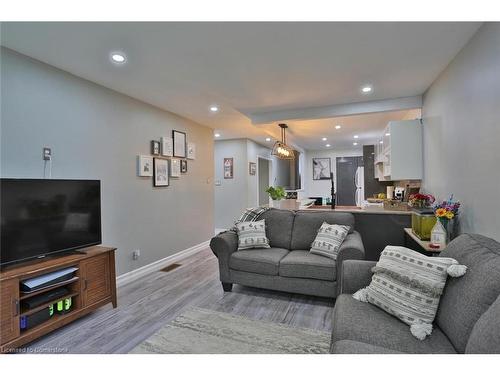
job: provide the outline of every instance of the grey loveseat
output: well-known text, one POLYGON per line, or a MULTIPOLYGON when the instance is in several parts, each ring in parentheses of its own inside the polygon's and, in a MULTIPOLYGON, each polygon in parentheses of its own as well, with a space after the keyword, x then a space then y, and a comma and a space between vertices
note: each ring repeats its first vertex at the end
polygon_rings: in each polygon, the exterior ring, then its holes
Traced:
POLYGON ((342 294, 337 299, 334 309, 331 353, 460 353, 500 353, 500 244, 492 239, 479 235, 463 234, 452 241, 439 256, 452 257, 468 267, 466 274, 459 278, 449 278, 442 295, 432 334, 422 341, 413 337, 407 325, 373 305, 352 299, 352 293, 368 285, 372 277, 371 269, 376 262, 362 261, 345 261, 340 288, 342 294))
POLYGON ((259 249, 237 250, 238 244, 238 238, 236 233, 232 231, 223 232, 212 239, 210 245, 213 252, 217 257, 219 264, 220 280, 225 291, 231 291, 233 283, 255 287, 325 297, 337 297, 337 275, 340 275, 343 261, 347 259, 364 259, 364 248, 360 234, 354 230, 354 216, 349 213, 310 211, 311 212, 271 209, 260 215, 259 220, 265 219, 266 227, 266 235, 269 239, 271 248, 267 249, 259 249), (323 222, 334 224, 348 225, 351 229, 349 233, 341 247, 336 261, 327 257, 311 254, 309 250, 323 222))

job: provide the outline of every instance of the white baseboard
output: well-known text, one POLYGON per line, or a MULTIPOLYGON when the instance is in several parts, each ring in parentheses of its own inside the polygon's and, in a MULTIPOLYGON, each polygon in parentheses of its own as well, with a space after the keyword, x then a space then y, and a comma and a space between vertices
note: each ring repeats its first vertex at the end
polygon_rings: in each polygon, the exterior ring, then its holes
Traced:
POLYGON ((172 263, 178 262, 183 259, 196 253, 208 247, 210 240, 203 242, 164 258, 121 275, 117 277, 117 287, 123 286, 132 282, 151 273, 158 271, 163 268, 172 263))

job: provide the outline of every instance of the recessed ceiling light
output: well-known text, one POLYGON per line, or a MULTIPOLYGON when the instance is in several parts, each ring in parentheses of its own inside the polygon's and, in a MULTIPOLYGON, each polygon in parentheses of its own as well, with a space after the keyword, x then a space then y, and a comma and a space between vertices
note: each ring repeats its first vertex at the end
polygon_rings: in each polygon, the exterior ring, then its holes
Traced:
POLYGON ((373 88, 372 87, 367 85, 368 86, 363 86, 361 89, 362 93, 363 93, 367 94, 372 92, 373 88))
POLYGON ((390 136, 390 135, 389 131, 388 133, 385 133, 385 136, 390 136))
POLYGON ((327 139, 328 138, 324 137, 323 136, 322 141, 326 141, 327 139))
POLYGON ((360 137, 358 135, 353 135, 355 136, 352 138, 357 139, 360 137))
POLYGON ((340 129, 341 127, 341 125, 337 125, 336 124, 335 129, 340 129))
POLYGON ((221 136, 220 133, 216 133, 213 135, 217 138, 221 136))
POLYGON ((272 139, 268 137, 264 140, 266 140, 266 142, 270 142, 271 140, 272 139))
POLYGON ((332 146, 329 144, 324 145, 327 147, 328 147, 332 146))
POLYGON ((356 142, 354 142, 353 145, 356 146, 359 144, 356 142))
POLYGON ((214 106, 210 106, 210 111, 215 113, 216 112, 220 111, 219 110, 218 106, 212 105, 214 106))
POLYGON ((111 60, 115 63, 120 64, 125 63, 126 59, 125 55, 122 53, 115 52, 111 54, 111 60))

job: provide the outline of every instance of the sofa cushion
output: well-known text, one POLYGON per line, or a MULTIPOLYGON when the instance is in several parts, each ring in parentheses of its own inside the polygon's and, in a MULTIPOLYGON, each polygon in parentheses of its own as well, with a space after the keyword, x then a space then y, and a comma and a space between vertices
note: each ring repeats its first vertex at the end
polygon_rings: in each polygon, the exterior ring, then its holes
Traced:
POLYGON ((465 352, 478 354, 491 353, 500 354, 500 295, 496 300, 477 322, 474 327, 470 335, 465 352))
POLYGON ((348 226, 333 224, 323 223, 319 229, 316 237, 312 244, 310 249, 311 253, 327 257, 336 260, 341 246, 349 232, 349 228, 348 226))
POLYGON ((281 210, 272 208, 260 215, 259 220, 265 219, 266 223, 266 235, 269 240, 270 246, 279 248, 290 249, 290 245, 293 223, 294 225, 295 212, 288 210, 281 210))
POLYGON ((432 335, 423 340, 419 340, 411 335, 407 325, 399 320, 373 305, 355 300, 352 295, 342 294, 337 298, 333 314, 333 319, 332 342, 343 340, 347 340, 360 341, 369 344, 386 348, 392 350, 410 353, 456 353, 455 349, 443 332, 435 325, 432 335))
POLYGON ((313 254, 309 251, 305 250, 295 250, 288 253, 280 262, 279 271, 279 275, 285 277, 306 278, 332 281, 336 281, 336 263, 333 259, 313 254))
POLYGON ((497 298, 500 293, 500 244, 494 240, 480 235, 464 234, 454 239, 439 256, 451 257, 468 267, 466 274, 460 278, 448 280, 444 290, 436 317, 436 323, 450 339, 459 352, 463 353, 472 330, 474 326, 483 313, 488 309, 497 298))
POLYGON ((354 217, 351 213, 310 211, 298 211, 295 216, 295 220, 291 237, 291 241, 290 250, 296 250, 309 249, 315 239, 319 229, 323 223, 345 225, 350 227, 349 233, 352 233, 354 229, 354 217))
POLYGON ((406 354, 403 352, 388 349, 383 347, 369 344, 361 342, 349 340, 341 340, 333 343, 331 347, 330 352, 336 354, 406 354))
POLYGON ((236 227, 238 235, 238 250, 258 248, 270 248, 269 241, 266 235, 266 229, 265 220, 260 220, 258 221, 254 221, 242 222, 236 223, 236 227))
POLYGON ((272 248, 268 249, 258 249, 240 250, 233 253, 230 258, 229 265, 231 269, 267 275, 278 275, 279 265, 280 260, 290 252, 286 249, 278 248, 272 248))

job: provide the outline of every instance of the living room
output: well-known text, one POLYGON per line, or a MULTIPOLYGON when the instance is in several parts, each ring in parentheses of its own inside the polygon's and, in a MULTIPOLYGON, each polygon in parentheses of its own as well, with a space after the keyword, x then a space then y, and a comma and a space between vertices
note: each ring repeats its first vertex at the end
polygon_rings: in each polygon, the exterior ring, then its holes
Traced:
MULTIPOLYGON (((391 21, 367 18, 370 22, 342 22, 285 16, 272 23, 253 15, 250 22, 182 22, 199 18, 187 16, 172 21, 130 16, 74 22, 70 14, 42 19, 24 16, 22 8, 1 20, 1 271, 1 353, 64 354, 131 354, 139 363, 169 360, 179 354, 328 354, 328 361, 345 361, 343 354, 375 354, 387 361, 391 354, 500 354, 500 295, 499 154, 494 151, 500 135, 500 23, 484 13, 468 21, 460 16, 428 20, 423 16, 410 22, 396 11, 391 21)), ((22 361, 23 355, 0 355, 2 361, 22 361)), ((279 368, 282 356, 269 356, 279 368)), ((440 365, 449 366, 449 357, 442 356, 440 365)), ((228 15, 227 21, 242 19, 228 15)))

